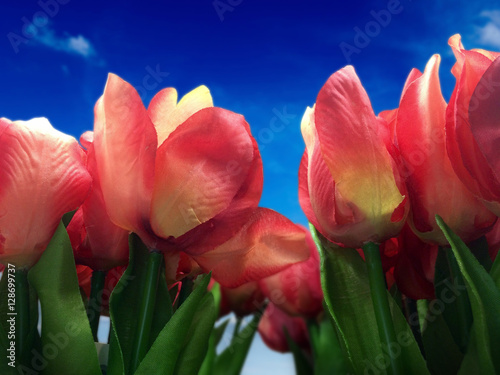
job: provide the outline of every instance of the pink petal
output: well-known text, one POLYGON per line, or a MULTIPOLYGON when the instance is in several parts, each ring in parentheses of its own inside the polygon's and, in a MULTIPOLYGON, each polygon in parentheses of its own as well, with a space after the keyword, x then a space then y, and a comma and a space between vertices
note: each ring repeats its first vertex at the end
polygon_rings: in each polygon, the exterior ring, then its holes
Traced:
POLYGON ((81 225, 81 229, 84 234, 84 238, 76 245, 72 243, 75 253, 75 258, 78 263, 86 265, 95 270, 107 271, 118 266, 124 266, 128 264, 129 254, 129 249, 128 242, 129 232, 113 224, 107 214, 102 194, 93 145, 94 144, 88 143, 87 167, 93 179, 93 185, 90 194, 84 202, 81 208, 82 213, 80 217, 73 218, 68 227, 68 233, 72 228, 73 222, 77 219, 77 225, 81 225))
POLYGON ((360 241, 381 240, 391 237, 400 230, 403 220, 392 222, 393 213, 405 200, 396 179, 393 159, 386 146, 389 135, 388 129, 382 125, 373 112, 370 101, 353 68, 348 66, 333 74, 319 92, 315 109, 315 124, 323 158, 335 182, 336 200, 340 201, 339 197, 355 207, 364 217, 365 224, 372 226, 371 240, 363 237, 360 241))
POLYGON ((273 303, 288 314, 293 316, 300 315, 313 318, 317 316, 323 309, 322 303, 323 299, 320 276, 320 262, 319 255, 314 242, 309 231, 306 235, 306 240, 310 253, 309 259, 295 264, 276 274, 258 281, 264 295, 273 303))
POLYGON ((46 119, 38 118, 26 122, 22 121, 12 122, 6 119, 0 119, 0 192, 0 261, 14 263, 18 268, 30 267, 36 262, 50 240, 64 213, 75 209, 82 203, 90 188, 91 179, 83 163, 83 153, 75 139, 54 129, 46 119))
POLYGON ((284 329, 286 329, 292 340, 300 346, 305 349, 309 348, 309 338, 307 330, 307 327, 303 318, 289 316, 272 303, 269 303, 259 323, 258 331, 266 345, 273 350, 284 353, 290 350, 286 338, 284 329))
POLYGON ((247 124, 242 116, 219 108, 207 108, 197 112, 175 130, 158 149, 155 174, 155 182, 151 210, 151 221, 154 232, 162 238, 179 237, 195 227, 208 221, 227 209, 245 182, 254 160, 254 149, 252 140, 246 129, 247 124))
POLYGON ((177 91, 173 88, 167 88, 159 92, 152 100, 148 108, 148 112, 156 128, 158 135, 158 145, 161 145, 176 128, 187 120, 191 116, 198 111, 204 108, 213 107, 212 98, 208 89, 206 86, 200 86, 187 94, 177 103, 177 91))
POLYGON ((263 208, 258 208, 244 227, 231 239, 214 250, 210 251, 198 256, 193 256, 194 260, 207 272, 212 270, 214 278, 224 287, 235 287, 251 281, 258 280, 279 272, 292 264, 308 259, 309 251, 305 241, 305 230, 294 224, 285 217, 274 211, 263 208))
POLYGON ((434 55, 428 62, 424 74, 414 80, 408 87, 402 97, 398 113, 396 131, 399 148, 409 171, 407 182, 412 211, 409 217, 409 222, 413 229, 421 239, 445 246, 448 242, 435 222, 435 215, 439 214, 464 241, 468 242, 478 237, 495 222, 495 218, 472 194, 459 179, 453 169, 445 148, 445 121, 446 103, 442 97, 439 80, 440 55, 434 55))
POLYGON ((500 132, 499 128, 500 122, 500 108, 499 104, 500 92, 500 58, 497 58, 484 73, 481 79, 477 85, 471 97, 471 104, 469 108, 469 117, 472 133, 488 163, 492 168, 497 180, 500 176, 500 132))
POLYGON ((155 158, 157 146, 157 136, 153 125, 142 103, 139 95, 132 86, 115 75, 110 74, 103 95, 96 104, 95 111, 94 145, 98 172, 100 179, 103 196, 108 214, 115 225, 139 234, 148 230, 151 198, 153 189, 155 158))

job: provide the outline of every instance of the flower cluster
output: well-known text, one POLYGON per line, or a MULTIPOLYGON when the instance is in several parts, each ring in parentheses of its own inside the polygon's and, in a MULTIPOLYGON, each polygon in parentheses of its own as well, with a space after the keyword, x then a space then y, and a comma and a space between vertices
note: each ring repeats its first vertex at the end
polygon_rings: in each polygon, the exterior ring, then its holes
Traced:
POLYGON ((321 88, 313 106, 306 109, 300 126, 306 147, 298 170, 299 202, 310 224, 309 230, 268 208, 258 207, 263 187, 263 167, 257 143, 244 116, 214 106, 210 91, 202 85, 178 100, 175 88, 159 90, 146 108, 135 88, 112 73, 95 107, 94 127, 77 139, 55 130, 45 118, 22 121, 0 120, 0 267, 4 278, 0 284, 0 311, 15 316, 8 335, 3 321, 0 325, 0 352, 0 373, 101 374, 103 369, 111 374, 239 374, 256 331, 272 350, 293 352, 298 374, 373 373, 407 374, 500 373, 500 262, 498 256, 500 231, 500 53, 481 50, 465 50, 457 34, 448 41, 457 60, 452 70, 457 82, 448 104, 442 96, 439 78, 440 55, 433 55, 422 72, 413 68, 402 89, 398 108, 375 114, 369 98, 352 65, 335 72, 321 88), (96 343, 100 315, 110 316, 109 355, 103 355, 96 343), (229 321, 215 326, 216 319, 231 313, 238 317, 231 341, 221 353, 216 350, 229 321), (46 349, 57 341, 57 354, 48 356, 46 349), (244 316, 253 315, 253 320, 241 329, 244 316))

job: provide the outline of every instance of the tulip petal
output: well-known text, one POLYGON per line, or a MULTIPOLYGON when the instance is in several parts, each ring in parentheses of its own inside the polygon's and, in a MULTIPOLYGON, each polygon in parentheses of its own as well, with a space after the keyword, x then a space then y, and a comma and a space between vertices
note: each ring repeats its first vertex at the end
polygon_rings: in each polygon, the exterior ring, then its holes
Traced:
POLYGON ((87 168, 93 179, 93 185, 90 193, 77 214, 81 211, 81 215, 74 217, 68 226, 68 233, 74 230, 72 225, 79 225, 80 229, 83 233, 83 239, 75 246, 74 241, 72 241, 76 261, 90 267, 94 270, 106 271, 119 266, 124 266, 128 263, 129 255, 128 239, 129 235, 128 231, 117 226, 112 223, 106 211, 105 204, 102 194, 93 145, 88 143, 87 168), (76 219, 77 223, 73 223, 76 219))
POLYGON ((452 70, 458 82, 452 94, 446 113, 446 148, 455 171, 463 183, 476 195, 486 200, 493 209, 496 205, 495 212, 500 213, 498 206, 500 183, 493 175, 492 171, 471 132, 471 126, 469 122, 469 110, 475 108, 480 102, 470 100, 473 92, 484 73, 491 63, 490 59, 485 55, 476 51, 465 50, 460 40, 460 35, 457 34, 450 38, 449 43, 457 60, 452 70))
POLYGON ((290 350, 286 338, 284 328, 287 331, 293 341, 303 348, 309 348, 309 337, 306 324, 303 318, 289 316, 273 304, 269 303, 259 323, 258 331, 262 339, 267 346, 273 350, 284 353, 290 350))
POLYGON ((246 180, 254 159, 254 149, 252 140, 247 130, 243 116, 218 108, 206 108, 197 112, 175 130, 158 149, 153 197, 151 207, 151 222, 154 232, 163 238, 178 237, 199 225, 206 222, 225 210, 231 203, 246 180))
POLYGON ((212 270, 214 278, 224 287, 236 287, 247 282, 258 280, 276 273, 295 263, 308 259, 309 251, 305 241, 306 233, 304 229, 294 224, 285 217, 274 211, 263 208, 258 208, 244 227, 231 239, 214 250, 210 251, 198 256, 193 256, 194 260, 207 272, 212 270))
POLYGON ((492 168, 497 178, 500 177, 500 109, 499 101, 500 95, 500 58, 497 58, 485 72, 475 89, 471 98, 471 103, 476 103, 473 107, 469 107, 469 117, 472 133, 488 163, 492 168))
POLYGON ((317 98, 315 110, 315 122, 322 153, 325 161, 336 184, 335 188, 346 201, 355 203, 357 207, 366 217, 369 221, 376 225, 385 222, 390 223, 393 212, 402 203, 404 198, 399 190, 395 180, 391 157, 384 144, 384 140, 388 135, 387 129, 381 129, 379 122, 373 111, 368 97, 352 67, 348 66, 333 74, 320 91, 317 98))
POLYGON ((259 285, 263 293, 273 303, 288 314, 294 316, 300 315, 313 318, 317 316, 323 309, 323 295, 321 287, 320 272, 320 263, 319 254, 310 233, 306 232, 306 240, 310 253, 309 259, 295 264, 276 274, 260 280, 259 285))
POLYGON ((188 249, 191 254, 199 255, 204 253, 217 247, 231 238, 245 225, 251 215, 258 206, 262 191, 263 181, 263 171, 262 162, 256 140, 251 136, 250 129, 247 125, 246 129, 252 141, 254 154, 254 158, 247 175, 246 179, 242 184, 239 190, 228 207, 213 218, 197 226, 183 235, 177 238, 174 242, 177 249, 188 249))
POLYGON ((38 118, 26 122, 22 121, 11 122, 5 118, 0 120, 0 262, 12 262, 20 268, 32 266, 38 259, 50 240, 64 213, 75 209, 82 203, 90 188, 91 179, 83 163, 83 152, 75 139, 54 129, 46 119, 38 118))
POLYGON ((148 112, 156 128, 158 135, 158 145, 160 146, 177 127, 188 119, 191 115, 204 108, 213 107, 213 101, 209 89, 205 86, 200 86, 186 94, 177 104, 177 93, 175 89, 171 88, 167 88, 159 92, 152 100, 148 108, 148 112))
POLYGON ((435 221, 435 214, 442 215, 467 242, 481 235, 481 229, 485 229, 494 222, 495 218, 469 191, 454 172, 445 147, 445 122, 446 102, 442 96, 439 80, 440 55, 434 55, 429 61, 423 75, 413 80, 404 93, 399 107, 396 130, 399 149, 410 172, 407 177, 407 183, 412 210, 408 221, 420 238, 442 245, 448 243, 435 221))
POLYGON ((413 299, 435 299, 433 280, 434 280, 434 272, 437 255, 439 250, 437 245, 432 245, 424 243, 412 232, 408 226, 405 226, 398 238, 399 246, 399 252, 396 258, 396 264, 394 268, 394 276, 399 290, 407 296, 413 299))
MULTIPOLYGON (((140 234, 148 229, 151 197, 153 189, 155 158, 157 146, 157 135, 153 124, 150 119, 138 93, 132 86, 115 75, 110 74, 103 95, 96 104, 95 111, 94 142, 96 160, 103 196, 108 214, 115 225, 140 234)), ((150 247, 155 245, 148 243, 150 247)))

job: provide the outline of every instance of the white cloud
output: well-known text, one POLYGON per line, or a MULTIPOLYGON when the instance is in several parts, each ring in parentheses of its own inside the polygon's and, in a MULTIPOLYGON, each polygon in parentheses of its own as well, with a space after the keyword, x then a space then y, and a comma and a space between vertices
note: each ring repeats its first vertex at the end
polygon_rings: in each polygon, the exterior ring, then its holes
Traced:
POLYGON ((33 34, 36 34, 33 39, 37 44, 54 50, 74 55, 77 55, 88 60, 91 60, 95 63, 101 64, 103 61, 97 58, 97 51, 89 40, 80 34, 73 36, 66 32, 61 35, 59 35, 52 29, 50 24, 45 27, 33 30, 33 34))
POLYGON ((490 10, 481 12, 480 16, 487 19, 487 23, 483 26, 477 28, 478 38, 479 43, 483 44, 483 45, 500 49, 500 10, 490 10))

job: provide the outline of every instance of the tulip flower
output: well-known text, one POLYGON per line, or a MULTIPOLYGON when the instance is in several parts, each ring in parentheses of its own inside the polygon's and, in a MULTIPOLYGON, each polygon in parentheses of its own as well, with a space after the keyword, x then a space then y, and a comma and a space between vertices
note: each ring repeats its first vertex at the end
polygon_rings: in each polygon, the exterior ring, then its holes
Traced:
POLYGON ((500 215, 500 188, 499 159, 496 144, 498 137, 498 104, 500 79, 499 77, 500 53, 492 52, 479 49, 473 50, 465 50, 460 37, 457 33, 448 40, 457 60, 451 71, 456 79, 456 85, 451 97, 446 113, 446 146, 453 167, 461 180, 473 194, 481 198, 485 205, 497 215, 500 215))
POLYGON ((320 233, 330 240, 356 249, 369 241, 379 243, 398 234, 406 219, 408 208, 405 186, 399 170, 397 151, 391 142, 388 126, 385 119, 375 117, 368 97, 352 67, 348 66, 333 74, 320 91, 313 109, 309 108, 305 112, 301 126, 306 148, 299 171, 299 198, 301 206, 309 220, 320 233))
POLYGON ((77 210, 67 228, 68 233, 74 250, 76 262, 80 264, 86 265, 97 271, 107 271, 113 268, 126 265, 129 257, 128 237, 129 232, 113 224, 110 220, 107 214, 101 191, 99 178, 96 165, 94 149, 92 144, 93 138, 92 132, 87 132, 81 138, 81 142, 87 149, 87 168, 93 180, 91 192, 80 208, 77 210))
POLYGON ((262 165, 257 146, 243 117, 223 109, 213 107, 209 91, 204 87, 193 90, 178 103, 176 91, 170 88, 160 91, 152 100, 147 111, 144 107, 138 94, 132 86, 115 75, 110 74, 103 95, 95 106, 95 119, 94 144, 97 168, 106 209, 112 222, 124 229, 137 233, 149 248, 163 250, 173 246, 186 246, 202 242, 207 249, 232 237, 247 219, 250 212, 257 207, 262 188, 262 165))
POLYGON ((435 299, 434 288, 434 272, 436 260, 438 252, 438 246, 422 242, 413 232, 407 224, 402 231, 396 240, 398 245, 399 250, 396 258, 396 262, 393 271, 394 278, 399 290, 405 295, 415 300, 422 299, 435 299))
POLYGON ((184 252, 198 264, 203 271, 212 271, 215 279, 225 286, 233 287, 278 272, 289 265, 305 258, 303 251, 304 234, 296 231, 292 223, 273 211, 258 208, 262 187, 263 173, 261 160, 257 145, 243 116, 212 106, 212 100, 207 88, 202 86, 186 95, 177 104, 177 92, 170 87, 157 93, 146 110, 135 88, 116 76, 110 73, 103 95, 95 105, 94 147, 97 172, 107 213, 114 224, 139 236, 150 252, 148 263, 148 280, 145 284, 130 367, 135 370, 147 351, 148 333, 152 318, 157 277, 163 257, 160 252, 184 252))
POLYGON ((314 318, 323 310, 323 293, 321 288, 319 255, 314 242, 310 233, 304 229, 306 232, 306 239, 310 255, 309 259, 295 264, 276 274, 259 281, 260 288, 264 294, 271 302, 289 315, 294 316, 300 316, 314 318))
POLYGON ((131 85, 110 73, 103 96, 98 100, 95 109, 94 149, 98 176, 107 213, 114 224, 139 235, 146 246, 152 251, 176 252, 183 251, 196 261, 204 271, 212 270, 215 279, 222 284, 231 287, 275 273, 292 263, 302 260, 306 257, 301 246, 305 240, 303 232, 298 234, 294 224, 275 212, 257 207, 262 190, 262 164, 256 141, 251 135, 249 126, 242 116, 220 108, 212 107, 212 100, 207 88, 202 86, 189 93, 178 102, 175 89, 169 88, 162 90, 154 97, 146 111, 137 92, 131 85), (260 243, 259 251, 249 251, 247 245, 260 243), (234 237, 243 241, 239 249, 233 249, 234 237), (264 242, 274 232, 276 241, 264 242), (291 244, 289 250, 282 247, 291 244))
POLYGON ((260 309, 263 305, 265 298, 257 282, 249 282, 238 287, 232 288, 220 287, 221 299, 219 316, 223 316, 228 314, 233 311, 237 317, 243 317, 254 313, 260 309))
POLYGON ((1 183, 0 204, 0 262, 4 264, 10 263, 15 265, 17 270, 31 268, 39 259, 54 233, 64 213, 75 209, 83 202, 89 191, 91 180, 83 161, 83 153, 75 139, 54 129, 47 119, 41 118, 15 122, 2 118, 0 122, 0 179, 1 183))
MULTIPOLYGON (((386 287, 378 244, 398 234, 405 222, 409 208, 406 186, 403 179, 398 150, 392 142, 390 126, 385 119, 375 116, 370 101, 353 68, 348 66, 333 74, 319 92, 314 108, 306 110, 301 126, 306 148, 299 170, 299 198, 302 208, 312 225, 328 240, 353 248, 362 247, 370 274, 370 288, 377 319, 381 343, 388 345, 396 339, 386 293, 386 287)), ((400 374, 402 367, 401 358, 391 358, 390 371, 400 374)))
POLYGON ((270 348, 276 351, 284 353, 290 350, 286 339, 285 330, 293 341, 303 348, 307 350, 310 346, 308 333, 306 324, 303 318, 290 316, 276 306, 272 303, 269 303, 259 323, 258 331, 265 344, 270 348))
POLYGON ((438 72, 440 60, 439 55, 434 55, 429 61, 423 74, 415 69, 411 72, 404 88, 396 118, 396 141, 405 165, 407 186, 411 207, 408 222, 412 229, 423 241, 443 246, 448 245, 446 238, 436 223, 435 214, 440 215, 456 234, 466 242, 472 241, 487 232, 497 219, 467 188, 456 175, 445 147, 445 121, 446 103, 441 93, 438 72))

